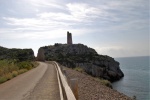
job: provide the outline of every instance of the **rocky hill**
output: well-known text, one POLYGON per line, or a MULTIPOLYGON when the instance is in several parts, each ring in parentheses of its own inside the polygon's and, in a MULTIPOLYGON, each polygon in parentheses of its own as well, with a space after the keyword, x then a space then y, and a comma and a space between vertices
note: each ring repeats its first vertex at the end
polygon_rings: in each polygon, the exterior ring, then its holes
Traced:
POLYGON ((7 59, 15 59, 21 61, 30 60, 34 60, 35 59, 33 50, 31 49, 15 49, 17 48, 10 49, 3 47, 0 46, 0 60, 7 59))
POLYGON ((54 44, 56 45, 45 46, 40 48, 38 52, 37 60, 43 61, 44 60, 54 60, 65 66, 73 68, 78 67, 82 68, 85 72, 93 76, 97 77, 101 77, 110 81, 114 81, 118 80, 124 76, 124 75, 119 66, 119 62, 115 61, 114 58, 107 56, 103 55, 99 55, 95 50, 86 46, 82 44, 74 44, 70 45, 64 44, 54 44))

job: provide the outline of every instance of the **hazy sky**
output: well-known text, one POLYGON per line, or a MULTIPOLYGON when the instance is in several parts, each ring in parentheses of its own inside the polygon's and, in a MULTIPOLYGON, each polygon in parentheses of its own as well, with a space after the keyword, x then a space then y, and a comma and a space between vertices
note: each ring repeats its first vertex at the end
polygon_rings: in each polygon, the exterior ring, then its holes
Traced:
POLYGON ((114 57, 139 56, 149 55, 149 37, 150 39, 149 32, 149 0, 0 0, 0 46, 11 48, 31 48, 35 51, 35 55, 36 55, 39 47, 47 45, 52 45, 55 43, 66 43, 67 31, 71 32, 73 36, 73 43, 81 43, 93 48, 100 54, 107 55, 114 57))

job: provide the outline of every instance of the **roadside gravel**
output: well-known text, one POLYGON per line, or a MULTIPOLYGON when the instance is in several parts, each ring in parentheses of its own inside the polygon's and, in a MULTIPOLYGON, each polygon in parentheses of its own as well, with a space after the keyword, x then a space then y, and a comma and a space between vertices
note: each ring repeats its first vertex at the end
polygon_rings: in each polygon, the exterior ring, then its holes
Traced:
POLYGON ((100 82, 93 77, 84 73, 79 72, 66 67, 63 68, 66 70, 66 74, 69 79, 76 78, 78 79, 78 88, 79 100, 132 100, 131 98, 127 96, 122 93, 118 92, 118 91, 105 86, 100 83, 102 82, 100 82))

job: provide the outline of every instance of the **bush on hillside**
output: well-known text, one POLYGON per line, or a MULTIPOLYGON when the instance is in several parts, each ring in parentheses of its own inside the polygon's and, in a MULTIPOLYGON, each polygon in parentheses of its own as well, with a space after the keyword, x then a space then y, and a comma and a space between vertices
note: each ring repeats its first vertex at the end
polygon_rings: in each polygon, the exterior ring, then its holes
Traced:
POLYGON ((28 71, 29 70, 39 65, 35 62, 26 61, 20 62, 19 62, 15 60, 14 61, 12 60, 0 60, 0 83, 2 83, 13 78, 14 77, 16 77, 18 75, 28 71))

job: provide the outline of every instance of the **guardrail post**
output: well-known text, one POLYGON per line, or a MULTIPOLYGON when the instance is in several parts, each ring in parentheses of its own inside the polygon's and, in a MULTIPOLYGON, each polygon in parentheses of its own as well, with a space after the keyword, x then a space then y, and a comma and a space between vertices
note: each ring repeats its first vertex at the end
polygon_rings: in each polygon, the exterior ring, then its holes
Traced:
POLYGON ((77 100, 78 100, 78 79, 76 78, 72 79, 70 79, 70 85, 76 99, 77 100))
POLYGON ((63 73, 66 77, 66 71, 67 70, 63 69, 63 73))

